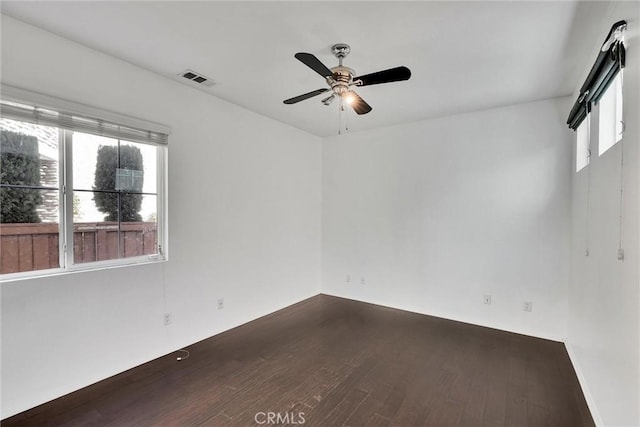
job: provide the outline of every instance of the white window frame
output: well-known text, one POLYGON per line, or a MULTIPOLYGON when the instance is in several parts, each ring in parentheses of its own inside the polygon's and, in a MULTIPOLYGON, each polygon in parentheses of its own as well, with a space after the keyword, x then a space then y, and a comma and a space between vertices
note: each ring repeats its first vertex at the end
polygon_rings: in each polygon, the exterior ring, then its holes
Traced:
MULTIPOLYGON (((74 263, 73 238, 73 164, 72 141, 65 140, 72 130, 58 128, 60 133, 59 162, 59 241, 60 267, 55 268, 0 274, 0 282, 6 282, 60 274, 166 261, 168 257, 168 221, 167 192, 168 188, 167 177, 167 156, 168 146, 164 144, 150 144, 156 147, 157 235, 158 252, 157 254, 82 263, 74 263)), ((59 111, 102 120, 107 122, 167 135, 171 133, 170 127, 73 102, 2 84, 0 96, 2 100, 59 111)))

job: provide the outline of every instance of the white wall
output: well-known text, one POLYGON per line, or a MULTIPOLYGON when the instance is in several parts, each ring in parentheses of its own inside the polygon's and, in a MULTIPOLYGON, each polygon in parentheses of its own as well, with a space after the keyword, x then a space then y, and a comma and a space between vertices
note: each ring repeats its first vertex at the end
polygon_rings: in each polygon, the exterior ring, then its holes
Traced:
POLYGON ((4 83, 172 126, 169 153, 169 261, 165 263, 2 283, 2 406, 1 419, 174 350, 318 293, 320 284, 320 160, 320 139, 88 48, 3 16, 2 21, 2 79, 4 83), (173 313, 173 324, 165 328, 162 318, 165 311, 173 313), (216 310, 216 298, 225 297, 225 310, 216 310))
MULTIPOLYGON (((639 67, 640 51, 639 4, 635 2, 613 3, 600 28, 602 37, 595 46, 591 60, 595 59, 598 49, 613 23, 621 19, 628 20, 627 43, 627 66, 624 72, 624 114, 626 129, 623 144, 618 143, 602 155, 598 156, 597 135, 597 119, 593 118, 591 161, 589 166, 573 176, 571 196, 573 201, 572 212, 571 282, 569 290, 568 335, 567 346, 593 415, 598 425, 615 426, 640 426, 640 254, 639 249, 640 227, 640 150, 639 67), (616 259, 619 231, 620 157, 624 144, 624 169, 623 246, 625 253, 624 263, 616 259), (587 175, 590 175, 589 228, 586 227, 587 175), (585 256, 585 243, 588 239, 589 257, 585 256)), ((592 66, 585 63, 584 78, 592 66)))
MULTIPOLYGON (((71 274, 2 284, 2 402, 1 419, 319 292, 322 254, 323 292, 552 339, 565 340, 596 420, 606 425, 638 425, 639 376, 639 222, 638 47, 637 4, 630 1, 618 15, 629 19, 628 9, 637 17, 631 22, 625 100, 627 127, 625 142, 625 263, 614 260, 617 243, 617 198, 620 145, 592 161, 590 257, 583 256, 585 173, 572 174, 571 135, 563 123, 573 98, 542 101, 324 139, 321 148, 319 139, 90 49, 6 17, 2 17, 2 82, 172 126, 169 156, 170 261, 166 263, 71 274), (173 325, 163 326, 163 312, 173 312, 173 325), (225 310, 215 310, 215 299, 225 297, 225 310), (533 301, 532 313, 522 311, 523 301, 533 301), (492 294, 492 305, 482 304, 484 294, 492 294)), ((603 23, 603 34, 615 19, 603 23)))
POLYGON ((571 134, 563 123, 570 101, 565 98, 506 107, 330 138, 323 141, 323 229, 323 292, 350 298, 541 337, 563 340, 566 333, 566 299, 569 276, 569 235, 571 134), (523 312, 523 301, 533 301, 533 312, 523 312), (492 305, 483 305, 484 294, 492 295, 492 305), (346 283, 347 273, 351 275, 351 283, 346 283), (364 275, 366 285, 359 284, 364 275))

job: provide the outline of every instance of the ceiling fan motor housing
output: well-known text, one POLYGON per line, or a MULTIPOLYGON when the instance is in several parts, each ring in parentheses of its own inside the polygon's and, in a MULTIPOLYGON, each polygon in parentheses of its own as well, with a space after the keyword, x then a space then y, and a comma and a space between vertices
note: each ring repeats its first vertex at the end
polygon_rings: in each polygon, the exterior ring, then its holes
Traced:
POLYGON ((355 75, 355 71, 351 68, 339 65, 339 66, 331 68, 333 75, 327 79, 327 83, 331 86, 332 90, 335 94, 340 95, 350 90, 349 88, 353 82, 353 76, 355 75))

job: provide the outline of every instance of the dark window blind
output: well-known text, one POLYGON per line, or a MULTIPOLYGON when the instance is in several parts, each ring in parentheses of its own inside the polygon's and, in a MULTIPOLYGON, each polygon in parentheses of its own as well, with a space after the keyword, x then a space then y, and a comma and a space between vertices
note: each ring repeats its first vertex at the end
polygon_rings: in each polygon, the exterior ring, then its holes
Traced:
POLYGON ((567 121, 568 126, 573 130, 577 129, 590 111, 592 106, 598 102, 615 77, 625 65, 625 49, 621 34, 627 29, 625 20, 614 23, 602 46, 594 64, 580 90, 579 95, 572 108, 567 121))

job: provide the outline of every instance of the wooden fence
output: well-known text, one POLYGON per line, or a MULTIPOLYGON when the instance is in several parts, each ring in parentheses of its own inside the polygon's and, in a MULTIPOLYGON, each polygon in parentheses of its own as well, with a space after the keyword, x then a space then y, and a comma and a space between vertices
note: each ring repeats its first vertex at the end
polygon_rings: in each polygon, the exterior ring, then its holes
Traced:
MULTIPOLYGON (((101 222, 97 223, 74 223, 74 238, 73 246, 75 263, 81 263, 154 254, 157 249, 157 230, 155 222, 139 222, 121 223, 118 230, 118 222, 101 222)), ((0 224, 0 274, 27 271, 59 267, 59 225, 54 223, 36 223, 32 224, 0 224)))

